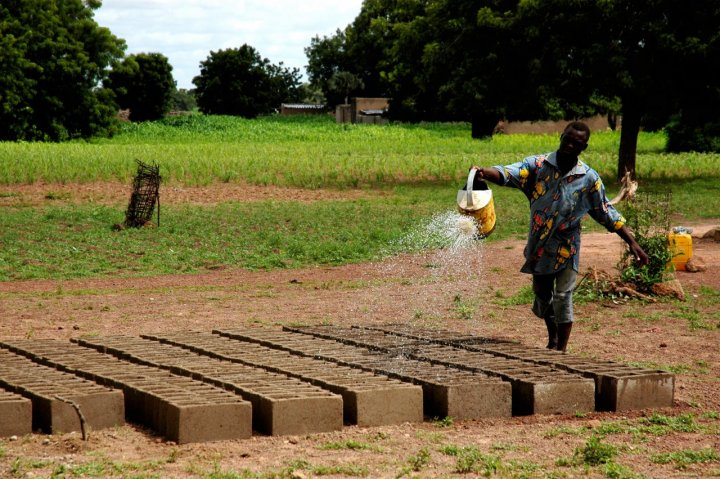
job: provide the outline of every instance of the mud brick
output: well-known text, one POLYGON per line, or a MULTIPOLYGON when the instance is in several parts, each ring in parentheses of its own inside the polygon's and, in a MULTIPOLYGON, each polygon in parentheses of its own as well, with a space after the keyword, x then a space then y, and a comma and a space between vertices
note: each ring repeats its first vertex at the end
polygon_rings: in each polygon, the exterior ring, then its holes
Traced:
MULTIPOLYGON (((369 426, 407 422, 420 422, 423 418, 422 388, 403 383, 384 376, 369 374, 322 360, 295 356, 260 346, 247 344, 238 349, 238 342, 211 334, 195 332, 187 332, 144 337, 184 348, 195 353, 207 355, 224 361, 247 365, 270 372, 275 372, 292 377, 340 395, 343 399, 343 415, 346 422, 363 426, 369 426)), ((288 404, 272 405, 269 410, 281 412, 290 406, 288 404)), ((262 390, 257 385, 254 390, 262 390)), ((266 406, 260 406, 264 411, 266 406)))
MULTIPOLYGON (((492 378, 484 374, 459 370, 377 351, 371 351, 325 339, 291 333, 286 331, 255 329, 237 329, 228 331, 214 331, 213 333, 237 341, 243 341, 242 345, 229 343, 230 349, 246 351, 251 348, 250 343, 290 353, 294 358, 303 357, 323 360, 389 377, 421 386, 423 391, 424 414, 431 417, 443 417, 450 416, 460 419, 475 419, 483 417, 506 417, 511 415, 511 385, 496 378, 492 378)), ((297 363, 300 359, 292 359, 297 363)), ((271 354, 265 351, 266 356, 271 354)))
POLYGON ((2 389, 0 389, 0 437, 6 437, 14 435, 18 436, 28 434, 32 432, 32 404, 30 400, 19 395, 2 389))
POLYGON ((36 428, 55 433, 75 431, 81 431, 80 417, 74 406, 66 401, 71 401, 78 406, 88 426, 93 429, 99 429, 117 426, 124 424, 124 397, 122 392, 118 390, 111 390, 106 392, 99 392, 84 394, 63 395, 61 400, 55 397, 40 398, 34 405, 37 417, 36 422, 36 428))
POLYGON ((414 339, 453 345, 474 351, 480 351, 521 360, 550 366, 591 378, 595 381, 596 399, 596 409, 600 411, 617 411, 658 407, 671 407, 674 399, 674 374, 663 371, 629 366, 610 361, 587 359, 545 349, 526 347, 521 344, 481 337, 469 337, 445 330, 437 330, 409 331, 404 325, 384 325, 370 328, 414 339))
POLYGON ((526 347, 518 344, 497 342, 486 340, 468 341, 454 341, 458 346, 471 351, 478 351, 548 366, 584 376, 595 381, 595 396, 596 409, 600 411, 617 411, 658 407, 671 407, 674 399, 674 374, 663 371, 629 366, 610 361, 588 359, 545 349, 526 347))
MULTIPOLYGON (((253 426, 256 430, 272 435, 299 434, 334 431, 343 428, 343 398, 313 385, 285 375, 196 353, 182 348, 146 339, 123 336, 116 337, 79 340, 80 345, 118 355, 134 363, 165 369, 236 393, 252 403, 253 426)), ((153 400, 145 405, 147 418, 152 418, 155 428, 162 429, 154 411, 166 408, 168 415, 172 407, 160 406, 153 400)), ((182 401, 185 406, 195 393, 191 390, 186 390, 182 400, 177 395, 162 394, 172 405, 182 401)), ((206 392, 203 397, 211 400, 214 394, 206 392)), ((175 434, 176 428, 170 427, 168 434, 175 434)), ((190 418, 199 412, 188 412, 190 418)))
POLYGON ((164 433, 167 438, 180 444, 211 441, 236 439, 251 437, 251 411, 240 401, 224 403, 202 404, 177 402, 169 402, 164 405, 163 417, 165 424, 164 433))
POLYGON ((675 378, 673 374, 660 371, 641 370, 634 372, 630 370, 621 370, 597 375, 598 403, 598 410, 617 411, 661 407, 672 407, 674 398, 674 384, 675 378))
POLYGON ((107 388, 50 367, 37 364, 25 357, 0 348, 0 384, 32 400, 32 428, 52 433, 79 431, 82 427, 80 412, 87 426, 94 429, 116 426, 124 423, 124 406, 123 395, 121 391, 107 388))
MULTIPOLYGON (((251 405, 234 394, 182 376, 173 375, 166 371, 119 360, 111 356, 66 342, 47 340, 18 340, 10 342, 0 342, 0 347, 10 348, 28 357, 41 358, 47 364, 59 369, 70 370, 83 377, 101 378, 105 383, 115 385, 123 391, 127 400, 128 416, 159 431, 180 442, 199 440, 238 439, 250 437, 252 431, 251 420, 251 405), (205 421, 197 433, 193 433, 194 421, 205 421), (182 404, 172 402, 170 398, 183 398, 182 404), (189 393, 190 399, 184 400, 189 393)), ((76 400, 71 394, 65 394, 71 399, 76 400)), ((112 408, 107 403, 105 408, 112 408)))
POLYGON ((331 339, 358 347, 383 351, 394 354, 401 354, 409 358, 470 371, 475 371, 502 378, 512 384, 512 414, 517 415, 586 412, 595 410, 595 386, 593 381, 580 375, 563 370, 507 357, 501 357, 482 351, 469 350, 437 342, 431 342, 412 338, 408 341, 398 341, 399 337, 383 331, 335 326, 331 327, 320 326, 301 328, 283 328, 293 332, 331 339))

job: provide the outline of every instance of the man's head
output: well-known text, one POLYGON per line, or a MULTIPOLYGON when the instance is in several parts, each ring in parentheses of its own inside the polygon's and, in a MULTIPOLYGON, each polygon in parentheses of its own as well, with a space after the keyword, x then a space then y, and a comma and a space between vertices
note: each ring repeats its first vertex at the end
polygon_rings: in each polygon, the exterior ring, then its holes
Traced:
POLYGON ((572 157, 577 158, 581 152, 585 150, 587 147, 590 136, 590 129, 584 122, 575 121, 568 124, 561 135, 561 139, 560 146, 558 150, 559 154, 568 158, 572 157))

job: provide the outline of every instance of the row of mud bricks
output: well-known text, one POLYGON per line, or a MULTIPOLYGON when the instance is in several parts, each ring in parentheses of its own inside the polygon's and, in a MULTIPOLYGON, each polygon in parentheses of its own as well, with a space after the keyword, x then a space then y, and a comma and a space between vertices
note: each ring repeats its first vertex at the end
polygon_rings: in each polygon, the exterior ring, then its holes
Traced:
POLYGON ((125 420, 147 426, 171 441, 180 443, 247 438, 253 434, 290 435, 339 430, 345 425, 371 426, 423 421, 423 417, 466 419, 535 414, 568 414, 598 410, 612 411, 672 406, 675 376, 666 372, 589 359, 508 342, 433 329, 416 329, 403 325, 385 325, 373 327, 340 327, 326 326, 276 329, 252 328, 206 332, 183 332, 158 335, 122 336, 65 341, 49 340, 0 340, 0 437, 39 431, 53 433, 96 429, 123 424, 125 420))

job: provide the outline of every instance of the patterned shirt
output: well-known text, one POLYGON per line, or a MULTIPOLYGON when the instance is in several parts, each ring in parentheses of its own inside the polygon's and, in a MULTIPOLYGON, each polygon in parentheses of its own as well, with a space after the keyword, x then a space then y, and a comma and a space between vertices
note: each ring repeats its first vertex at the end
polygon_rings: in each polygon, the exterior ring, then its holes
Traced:
POLYGON ((598 173, 580 160, 574 168, 562 177, 557 165, 556 152, 528 157, 520 162, 509 165, 495 167, 500 173, 503 185, 521 189, 530 201, 530 224, 527 244, 525 250, 526 261, 521 269, 523 273, 538 274, 551 274, 570 266, 579 273, 579 260, 581 220, 587 213, 609 231, 615 232, 625 224, 626 220, 608 201, 602 181, 598 173))

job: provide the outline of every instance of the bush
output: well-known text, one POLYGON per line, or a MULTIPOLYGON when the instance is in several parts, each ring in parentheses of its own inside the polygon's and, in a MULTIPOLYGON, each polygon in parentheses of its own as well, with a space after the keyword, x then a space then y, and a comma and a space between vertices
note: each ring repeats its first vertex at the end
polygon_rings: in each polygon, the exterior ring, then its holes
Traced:
POLYGON ((641 267, 637 265, 631 252, 627 249, 620 260, 621 281, 633 283, 639 291, 649 292, 654 284, 666 281, 668 273, 667 266, 672 258, 672 254, 668 246, 669 216, 671 209, 671 195, 648 195, 640 195, 625 208, 629 226, 632 230, 636 240, 649 257, 649 264, 641 267))
POLYGON ((668 139, 666 147, 667 151, 675 153, 691 151, 706 152, 720 152, 720 122, 710 122, 697 125, 685 123, 681 121, 680 117, 677 116, 672 118, 666 129, 668 139))

